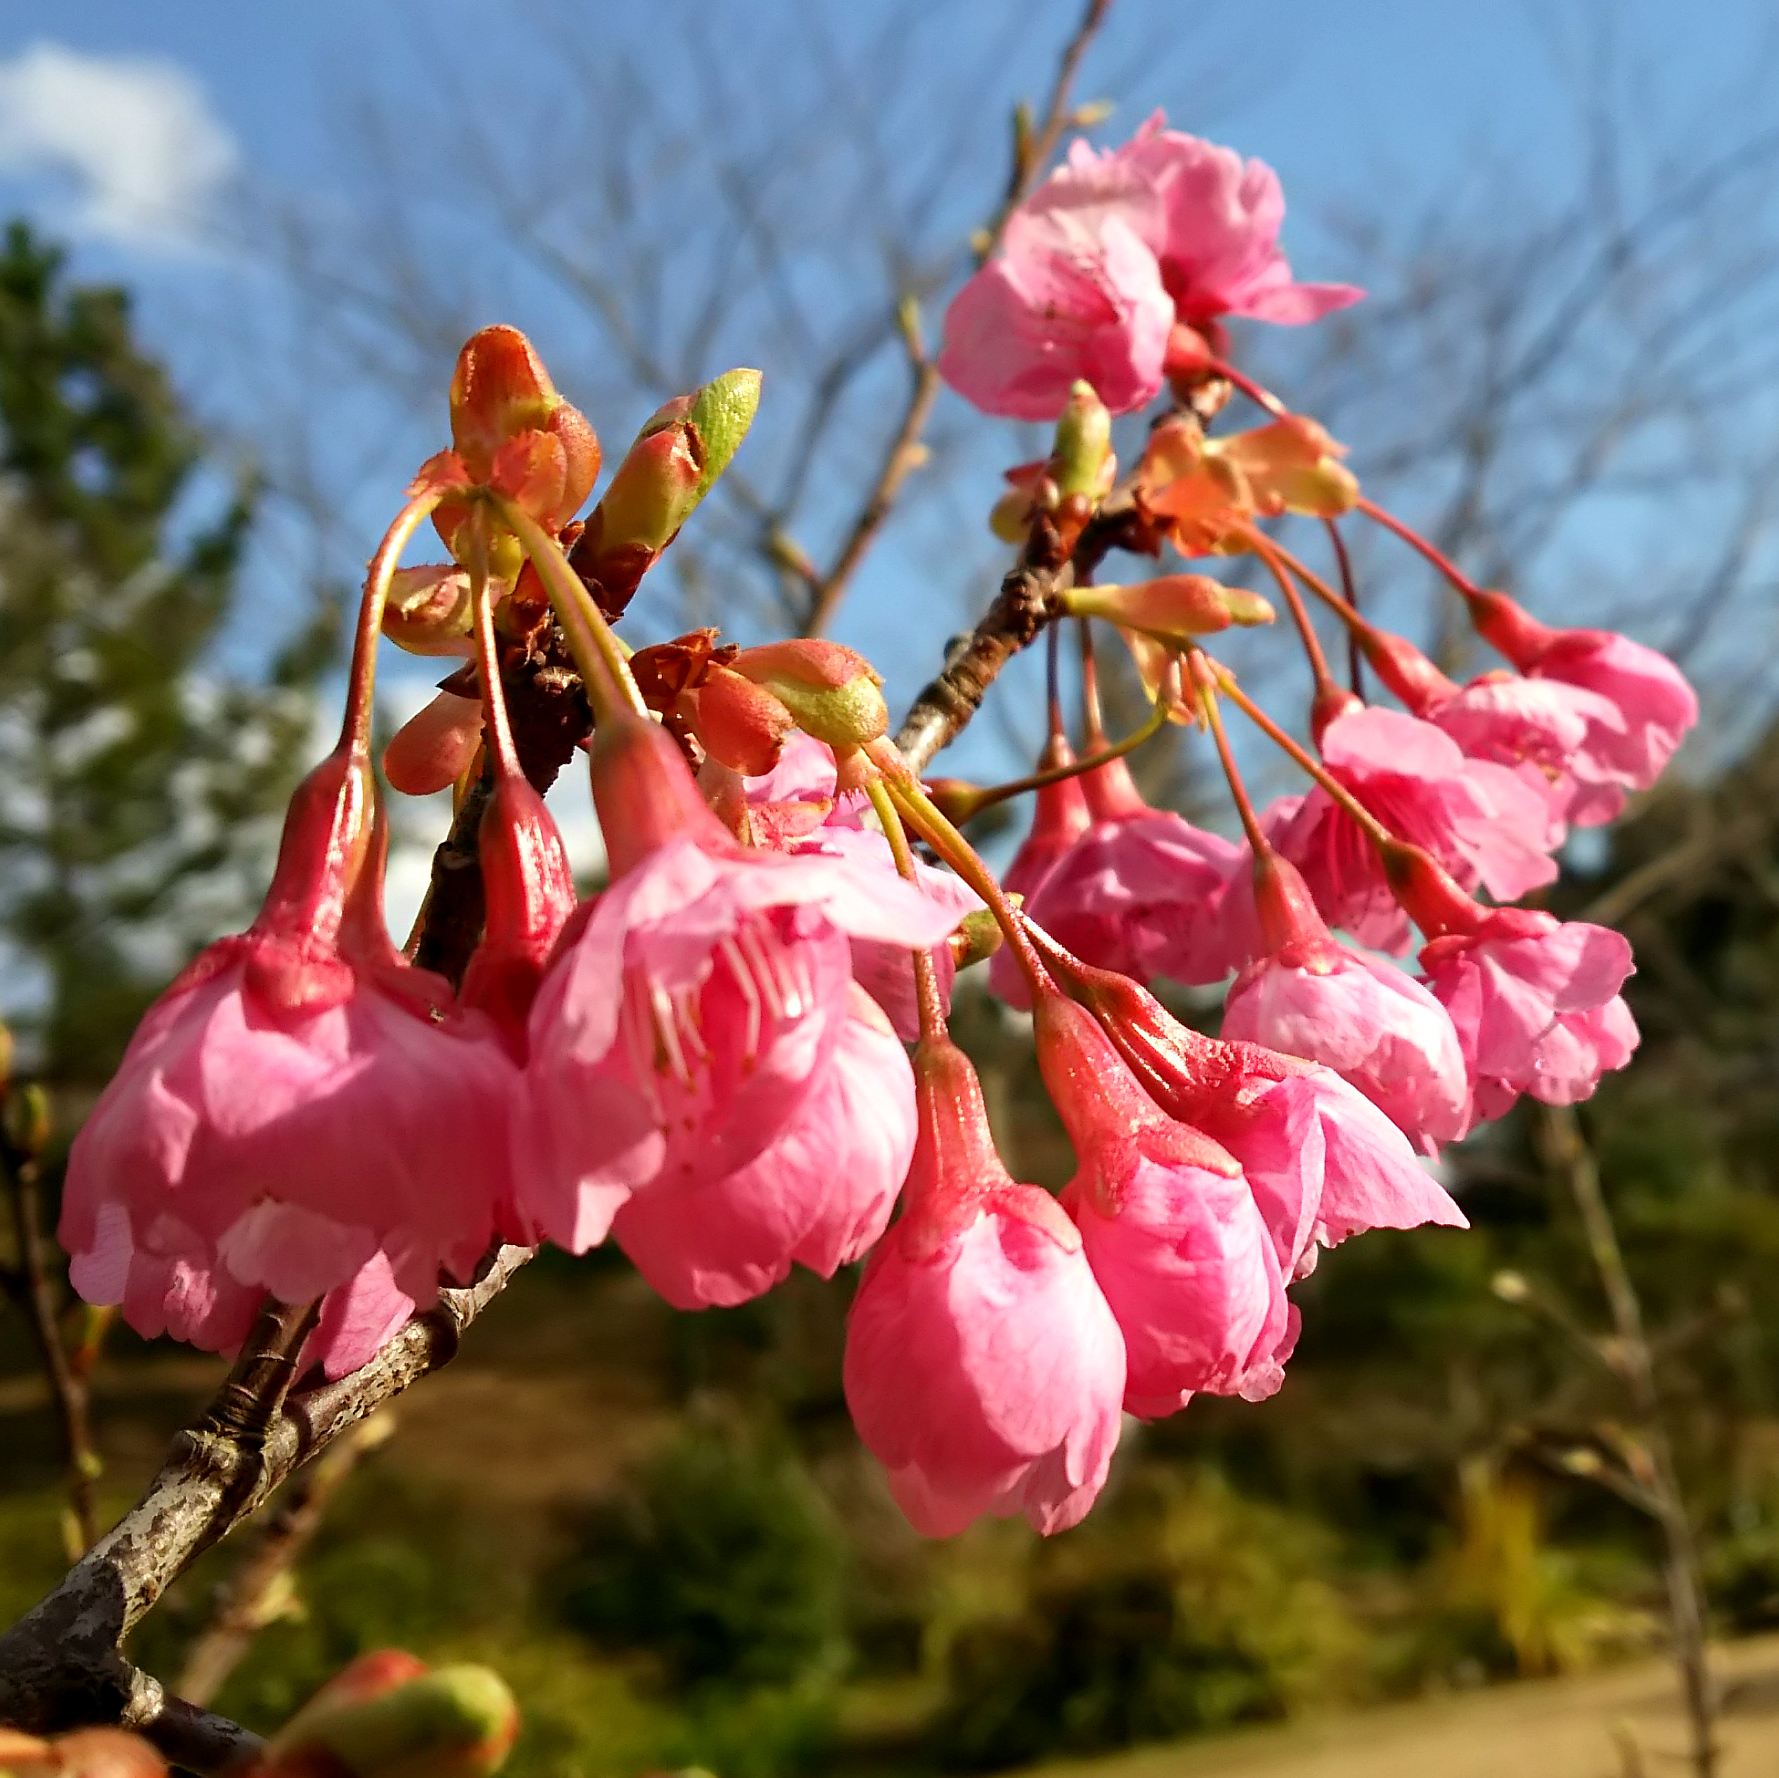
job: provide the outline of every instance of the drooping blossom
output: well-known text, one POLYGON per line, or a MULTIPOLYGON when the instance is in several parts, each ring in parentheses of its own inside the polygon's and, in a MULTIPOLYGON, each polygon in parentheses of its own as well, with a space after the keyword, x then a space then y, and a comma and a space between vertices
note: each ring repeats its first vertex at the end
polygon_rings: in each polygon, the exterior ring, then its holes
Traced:
MULTIPOLYGON (((1427 722, 1394 710, 1366 706, 1338 716, 1322 733, 1321 754, 1328 771, 1395 835, 1429 850, 1466 888, 1481 884, 1496 898, 1509 901, 1555 879, 1557 868, 1549 853, 1562 842, 1563 826, 1550 790, 1493 761, 1468 758, 1451 737, 1427 722)), ((1303 798, 1275 802, 1262 818, 1270 843, 1302 873, 1328 923, 1375 950, 1401 951, 1408 944, 1408 928, 1370 838, 1319 786, 1303 798)))
POLYGON ((1285 208, 1278 178, 1264 163, 1166 127, 1158 111, 1125 146, 1098 152, 1078 140, 1066 160, 1012 215, 998 254, 962 288, 947 314, 939 369, 951 385, 983 411, 1030 419, 1055 419, 1076 379, 1086 379, 1115 413, 1145 405, 1162 387, 1169 332, 1176 322, 1202 328, 1229 314, 1284 324, 1302 324, 1359 299, 1353 286, 1297 284, 1278 241, 1285 208))
POLYGON ((654 1183, 721 1176, 742 1168, 783 1131, 828 1058, 846 1017, 851 937, 929 948, 946 936, 953 916, 910 885, 844 856, 790 854, 741 846, 709 811, 670 737, 647 721, 611 719, 595 731, 594 793, 613 873, 610 886, 569 921, 530 1014, 526 1105, 517 1130, 519 1206, 531 1229, 577 1252, 598 1243, 629 1193, 654 1183))
POLYGON ((1125 1376, 1124 1342, 1086 1258, 1080 1233, 1053 1197, 1010 1179, 993 1147, 976 1075, 959 1050, 942 1040, 925 1042, 915 1058, 919 1136, 905 1191, 905 1211, 871 1255, 849 1316, 844 1371, 846 1398, 862 1441, 886 1467, 891 1491, 915 1528, 930 1537, 955 1534, 984 1513, 1023 1514, 1043 1533, 1078 1523, 1103 1485, 1117 1439, 1125 1376))
POLYGON ((1464 1058, 1449 1014, 1425 986, 1389 962, 1359 953, 1333 939, 1301 876, 1288 861, 1268 852, 1259 859, 1255 875, 1260 918, 1268 950, 1238 974, 1225 1001, 1222 1035, 1327 1065, 1377 1105, 1420 1149, 1429 1154, 1465 1133, 1470 1089, 1464 1058))
POLYGON ((907 1056, 883 1013, 855 982, 849 992, 848 1015, 816 1081, 785 1127, 752 1160, 732 1172, 699 1176, 693 1169, 629 1197, 613 1219, 612 1236, 655 1289, 677 1308, 728 1306, 756 1297, 786 1277, 793 1259, 826 1277, 863 1255, 882 1234, 906 1174, 915 1143, 914 1084, 907 1056))
POLYGON ((1460 1208, 1418 1162, 1404 1135, 1378 1108, 1331 1070, 1251 1043, 1212 1039, 1177 1022, 1140 984, 1072 956, 1040 930, 1031 934, 1052 973, 1094 1016, 1145 1092, 1167 1115, 1206 1134, 1238 1162, 1270 1231, 1285 1277, 1301 1276, 1314 1266, 1317 1246, 1332 1246, 1373 1227, 1407 1228, 1427 1223, 1466 1227, 1460 1208))
POLYGON ((1487 591, 1470 598, 1472 616, 1480 633, 1525 674, 1579 688, 1607 700, 1619 714, 1620 722, 1590 724, 1588 750, 1607 765, 1626 789, 1648 789, 1655 781, 1699 716, 1697 696, 1675 663, 1657 651, 1610 630, 1552 628, 1536 621, 1505 594, 1487 591))
POLYGON ((465 1279, 489 1244, 511 1185, 506 1142, 519 1076, 491 1021, 458 1005, 444 980, 408 965, 391 946, 381 911, 382 843, 369 832, 370 789, 362 764, 343 751, 322 764, 293 797, 272 889, 252 929, 208 947, 150 1010, 71 1152, 59 1234, 77 1287, 93 1301, 121 1302, 132 1326, 224 1351, 239 1343, 263 1294, 294 1304, 357 1288, 324 1311, 323 1347, 338 1347, 329 1368, 339 1368, 410 1307, 435 1302, 441 1272, 465 1279))
MULTIPOLYGON (((1042 786, 1035 792, 1031 827, 1000 881, 1006 894, 1020 896, 1029 907, 1054 868, 1091 826, 1094 820, 1077 776, 1042 786)), ((1010 949, 1002 946, 990 961, 988 978, 991 990, 1008 1004, 1023 1010, 1030 1005, 1026 984, 1010 949)), ((1039 760, 1040 771, 1074 764, 1074 752, 1064 736, 1052 737, 1039 760)))
POLYGON ((1428 938, 1419 958, 1430 988, 1452 1015, 1471 1077, 1473 1121, 1501 1116, 1523 1092, 1548 1103, 1569 1104, 1591 1096, 1602 1073, 1626 1066, 1640 1035, 1619 990, 1634 968, 1630 943, 1616 931, 1585 922, 1562 922, 1540 910, 1483 907, 1470 898, 1427 856, 1405 847, 1392 861, 1392 875, 1404 906, 1428 938))
POLYGON ((1062 945, 1089 962, 1145 982, 1164 976, 1187 985, 1219 981, 1243 959, 1238 925, 1222 919, 1221 895, 1246 857, 1242 847, 1193 826, 1176 813, 1152 808, 1144 802, 1120 759, 1086 773, 1080 782, 1094 823, 1054 865, 1027 902, 1029 915, 1062 945))
POLYGON ((1554 679, 1490 673, 1471 681, 1427 713, 1427 719, 1453 738, 1466 755, 1510 766, 1551 788, 1554 811, 1564 821, 1581 826, 1599 825, 1616 817, 1625 804, 1622 780, 1610 757, 1624 733, 1624 718, 1616 705, 1598 693, 1554 679))
POLYGON ((1372 625, 1349 610, 1346 618, 1366 656, 1385 684, 1413 713, 1450 735, 1466 756, 1512 768, 1549 797, 1553 814, 1562 824, 1595 825, 1613 818, 1623 808, 1623 778, 1607 755, 1624 738, 1625 718, 1616 705, 1597 692, 1558 680, 1490 671, 1460 687, 1406 638, 1372 625))
POLYGON ((1147 1419, 1171 1414, 1199 1390, 1260 1399, 1276 1391, 1296 1331, 1272 1239, 1236 1160, 1202 1133, 1163 1114, 1142 1089, 1087 1010, 1051 992, 1036 1007, 1037 1053, 1047 1087, 1075 1148, 1079 1166, 1061 1201, 1080 1229, 1088 1260, 1124 1336, 1127 1355, 1126 1409, 1147 1419))

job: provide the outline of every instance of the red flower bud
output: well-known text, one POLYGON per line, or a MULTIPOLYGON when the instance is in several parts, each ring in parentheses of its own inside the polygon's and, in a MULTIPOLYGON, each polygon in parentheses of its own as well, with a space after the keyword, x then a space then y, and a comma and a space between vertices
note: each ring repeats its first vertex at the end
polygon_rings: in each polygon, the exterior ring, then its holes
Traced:
POLYGON ((480 700, 441 690, 426 706, 400 728, 387 745, 383 757, 383 769, 392 788, 406 795, 426 796, 451 787, 471 765, 482 738, 483 714, 480 700))
POLYGON ((788 710, 805 732, 835 748, 853 748, 867 745, 888 733, 889 713, 881 692, 881 678, 861 655, 839 644, 817 639, 793 639, 741 651, 732 663, 735 671, 769 690, 788 710))
POLYGON ((1273 622, 1275 613, 1268 601, 1253 592, 1227 586, 1205 575, 1178 573, 1127 586, 1090 586, 1070 588, 1060 596, 1063 609, 1074 615, 1099 617, 1169 644, 1183 646, 1197 636, 1215 633, 1234 625, 1251 626, 1273 622))

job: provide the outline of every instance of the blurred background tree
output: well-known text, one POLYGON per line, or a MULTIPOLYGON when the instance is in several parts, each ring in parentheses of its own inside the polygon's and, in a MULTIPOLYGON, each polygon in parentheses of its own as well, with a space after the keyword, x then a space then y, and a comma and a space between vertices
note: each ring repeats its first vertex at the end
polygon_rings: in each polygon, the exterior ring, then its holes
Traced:
POLYGON ((142 1009, 192 949, 254 907, 267 846, 310 740, 315 680, 331 661, 335 614, 326 604, 278 650, 263 680, 230 670, 227 645, 242 616, 240 572, 257 502, 255 477, 208 460, 202 438, 163 368, 135 343, 129 298, 122 289, 72 281, 61 250, 14 223, 0 249, 0 790, 0 929, 9 986, 8 1022, 24 1037, 29 1064, 54 1082, 99 1084, 106 1078, 142 1009))

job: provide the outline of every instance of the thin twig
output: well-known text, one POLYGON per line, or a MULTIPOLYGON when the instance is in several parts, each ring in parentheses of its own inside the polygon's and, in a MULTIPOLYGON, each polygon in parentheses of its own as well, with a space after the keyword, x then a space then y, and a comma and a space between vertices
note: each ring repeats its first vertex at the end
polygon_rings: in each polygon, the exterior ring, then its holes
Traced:
MULTIPOLYGON (((42 1197, 37 1154, 0 1135, 0 1164, 10 1205, 18 1266, 7 1282, 29 1324, 56 1410, 76 1550, 71 1551, 76 1558, 90 1548, 98 1535, 96 1481, 102 1470, 90 1429, 90 1394, 87 1378, 70 1357, 61 1331, 59 1294, 47 1257, 42 1197)), ((2 1090, 7 1097, 21 1090, 13 1084, 2 1090)))
MULTIPOLYGON (((905 329, 910 341, 911 381, 902 417, 885 452, 879 471, 828 572, 813 584, 802 633, 816 637, 826 630, 858 567, 887 520, 909 475, 925 459, 922 437, 942 383, 935 358, 917 345, 913 329, 905 329)), ((1112 0, 1089 0, 1082 22, 1061 55, 1042 125, 1034 135, 1018 134, 1006 195, 990 222, 974 243, 978 266, 994 253, 1015 210, 1037 184, 1070 121, 1070 95, 1083 58, 1109 13, 1112 0)))
POLYGON ((1679 1486, 1636 1288, 1628 1272, 1601 1185, 1597 1164, 1572 1106, 1546 1106, 1541 1131, 1547 1161, 1569 1186, 1610 1311, 1617 1340, 1616 1367, 1626 1386, 1648 1461, 1648 1477, 1641 1477, 1665 1544, 1664 1572, 1676 1663, 1680 1671, 1692 1743, 1691 1762, 1697 1778, 1714 1778, 1718 1770, 1714 1694, 1706 1657, 1704 1609, 1693 1534, 1679 1486))

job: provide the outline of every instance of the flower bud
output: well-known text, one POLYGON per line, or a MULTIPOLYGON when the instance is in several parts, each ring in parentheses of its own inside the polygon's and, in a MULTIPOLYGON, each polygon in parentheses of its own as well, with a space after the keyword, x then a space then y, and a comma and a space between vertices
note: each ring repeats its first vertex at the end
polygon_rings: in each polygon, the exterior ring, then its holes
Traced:
POLYGON ((1094 501, 1105 492, 1116 469, 1111 449, 1111 415, 1091 384, 1079 379, 1071 386, 1067 404, 1055 431, 1053 475, 1062 496, 1079 495, 1094 501))
POLYGON ((954 968, 960 970, 993 957, 998 953, 1003 942, 1002 930, 992 911, 986 908, 979 908, 963 915, 949 940, 954 968))
POLYGON ((501 448, 523 432, 535 431, 553 436, 563 455, 563 482, 557 501, 571 500, 566 511, 539 512, 539 523, 560 525, 583 502, 597 477, 600 454, 597 438, 587 420, 557 393, 548 373, 525 335, 511 326, 490 326, 475 333, 460 351, 449 394, 453 446, 474 480, 487 481, 501 448))
POLYGON ((759 400, 760 372, 740 368, 723 374, 691 395, 678 397, 663 406, 643 427, 573 547, 570 558, 579 573, 600 584, 608 613, 621 611, 641 579, 729 463, 752 422, 759 400))
MULTIPOLYGON (((502 1765, 519 1729, 516 1705, 503 1680, 486 1668, 464 1665, 414 1673, 392 1685, 379 1684, 385 1674, 368 1672, 356 1686, 341 1686, 351 1668, 307 1705, 270 1744, 257 1778, 479 1778, 502 1765)), ((400 1672, 400 1664, 390 1664, 386 1673, 400 1672)), ((365 1657, 389 1663, 390 1656, 365 1657)))
POLYGON ((714 664, 707 667, 692 700, 695 709, 694 724, 699 739, 713 758, 734 771, 750 777, 764 776, 777 764, 786 740, 797 726, 791 712, 775 694, 734 669, 714 664))
POLYGON ((41 1155, 47 1146, 52 1132, 53 1123, 48 1096, 41 1085, 34 1081, 15 1085, 6 1093, 4 1104, 4 1124, 7 1143, 19 1154, 33 1158, 41 1155))
POLYGON ((78 1730, 48 1741, 0 1727, 0 1778, 166 1778, 167 1766, 151 1744, 123 1730, 102 1728, 78 1730))
POLYGON ((1215 633, 1234 625, 1251 626, 1273 622, 1275 613, 1263 597, 1243 589, 1227 587, 1205 575, 1177 574, 1127 586, 1090 586, 1070 588, 1060 596, 1063 609, 1074 616, 1097 616, 1165 643, 1183 646, 1198 636, 1215 633))
POLYGON ((950 777, 924 779, 922 787, 928 798, 950 822, 961 827, 978 813, 987 794, 981 787, 962 779, 950 777))
POLYGON ((467 698, 442 690, 425 707, 400 728, 387 745, 383 757, 383 769, 390 785, 403 794, 422 797, 452 786, 470 766, 481 743, 483 724, 482 704, 478 698, 467 698))
POLYGON ((733 661, 733 670, 769 690, 783 704, 806 733, 834 748, 857 748, 882 738, 888 731, 889 719, 879 676, 862 656, 844 646, 818 639, 795 639, 744 650, 733 661))
POLYGON ((383 634, 404 651, 421 656, 454 656, 467 658, 473 653, 471 608, 468 575, 456 564, 430 564, 395 570, 382 622, 383 634))

